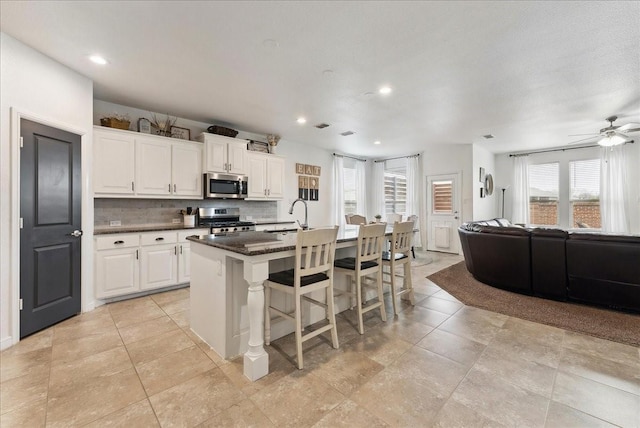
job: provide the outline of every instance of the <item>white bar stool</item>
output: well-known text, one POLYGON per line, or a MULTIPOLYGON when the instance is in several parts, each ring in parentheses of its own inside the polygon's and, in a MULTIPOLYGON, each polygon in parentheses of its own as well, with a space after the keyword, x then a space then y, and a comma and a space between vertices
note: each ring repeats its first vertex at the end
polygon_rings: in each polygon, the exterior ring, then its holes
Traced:
POLYGON ((408 293, 411 305, 415 305, 415 298, 412 285, 411 270, 411 259, 410 254, 412 245, 413 225, 413 221, 406 221, 408 222, 394 223, 391 241, 390 242, 390 251, 383 252, 382 257, 383 267, 388 265, 389 269, 390 280, 382 282, 391 285, 391 292, 394 314, 398 314, 396 303, 396 296, 401 296, 408 293), (403 286, 399 291, 396 284, 396 268, 401 266, 404 268, 403 273, 403 286))

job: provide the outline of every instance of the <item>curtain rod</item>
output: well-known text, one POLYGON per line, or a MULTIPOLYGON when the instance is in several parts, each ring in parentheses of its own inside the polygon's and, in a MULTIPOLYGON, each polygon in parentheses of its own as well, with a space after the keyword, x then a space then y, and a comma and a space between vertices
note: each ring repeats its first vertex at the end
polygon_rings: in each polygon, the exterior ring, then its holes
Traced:
MULTIPOLYGON (((515 154, 509 154, 509 157, 513 157, 526 156, 532 154, 546 153, 548 152, 565 151, 579 149, 599 147, 604 147, 597 144, 593 145, 577 147, 572 147, 555 149, 535 151, 515 154)), ((624 143, 625 144, 631 144, 635 142, 634 140, 631 140, 624 143)))
POLYGON ((367 159, 364 159, 351 156, 340 154, 334 152, 333 155, 339 157, 343 157, 352 159, 363 162, 367 162, 367 159))
POLYGON ((415 155, 402 156, 391 158, 376 160, 374 160, 375 163, 388 161, 389 160, 393 160, 405 158, 419 157, 421 155, 419 154, 413 154, 415 155))

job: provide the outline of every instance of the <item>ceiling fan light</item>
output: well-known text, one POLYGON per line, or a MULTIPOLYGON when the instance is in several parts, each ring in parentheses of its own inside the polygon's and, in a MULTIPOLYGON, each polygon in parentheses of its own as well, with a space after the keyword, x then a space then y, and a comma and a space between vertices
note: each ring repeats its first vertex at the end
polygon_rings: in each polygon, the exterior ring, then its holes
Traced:
POLYGON ((608 135, 599 140, 598 143, 600 146, 609 147, 618 145, 622 144, 626 142, 626 138, 623 137, 617 134, 611 134, 613 135, 608 135))

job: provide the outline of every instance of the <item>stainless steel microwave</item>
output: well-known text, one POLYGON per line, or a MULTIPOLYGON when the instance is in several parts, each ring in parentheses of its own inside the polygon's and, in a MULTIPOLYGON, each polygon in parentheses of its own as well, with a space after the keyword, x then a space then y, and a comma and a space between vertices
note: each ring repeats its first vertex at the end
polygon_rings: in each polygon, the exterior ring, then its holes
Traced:
POLYGON ((244 199, 247 195, 247 187, 248 181, 246 175, 236 175, 212 173, 206 173, 204 176, 204 198, 221 199, 244 199))

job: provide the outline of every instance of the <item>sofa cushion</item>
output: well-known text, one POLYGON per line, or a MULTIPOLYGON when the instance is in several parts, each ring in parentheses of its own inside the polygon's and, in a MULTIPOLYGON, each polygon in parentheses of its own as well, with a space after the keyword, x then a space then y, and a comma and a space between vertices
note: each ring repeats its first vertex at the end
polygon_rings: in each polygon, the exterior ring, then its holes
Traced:
POLYGON ((516 227, 488 226, 479 226, 479 232, 486 233, 504 235, 522 236, 526 236, 530 235, 529 230, 520 227, 516 227))
POLYGON ((532 236, 544 237, 565 239, 568 237, 568 233, 564 230, 552 228, 532 228, 531 231, 532 236))

